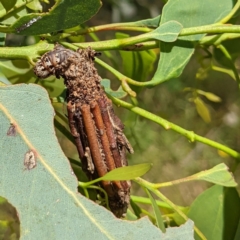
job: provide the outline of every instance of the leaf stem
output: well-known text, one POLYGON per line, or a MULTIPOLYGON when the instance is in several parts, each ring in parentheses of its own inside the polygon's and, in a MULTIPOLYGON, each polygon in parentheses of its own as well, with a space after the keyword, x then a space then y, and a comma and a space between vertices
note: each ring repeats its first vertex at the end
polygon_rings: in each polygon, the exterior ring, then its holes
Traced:
POLYGON ((228 24, 224 25, 220 25, 210 24, 212 25, 207 25, 203 26, 186 28, 182 29, 182 30, 179 35, 180 36, 186 36, 200 34, 206 34, 211 33, 209 34, 220 33, 240 33, 240 25, 234 25, 228 24))
POLYGON ((224 33, 220 35, 215 35, 207 36, 203 37, 199 42, 200 45, 218 45, 227 40, 238 38, 240 38, 240 34, 238 33, 224 33))
POLYGON ((167 130, 172 130, 184 136, 189 139, 190 142, 198 141, 217 149, 221 150, 224 152, 237 159, 240 160, 240 153, 224 145, 204 137, 200 136, 196 134, 192 131, 187 130, 162 118, 152 113, 121 100, 116 98, 109 95, 108 96, 117 106, 121 106, 133 112, 150 120, 157 123, 163 127, 167 130))
POLYGON ((240 0, 238 0, 234 7, 229 14, 222 19, 217 23, 215 24, 223 24, 227 22, 232 18, 239 8, 240 6, 240 0))
POLYGON ((53 49, 54 45, 43 41, 33 45, 21 47, 1 47, 0 50, 0 58, 5 59, 20 59, 27 60, 32 64, 34 64, 33 59, 39 58, 40 54, 53 49))
MULTIPOLYGON (((97 63, 109 71, 114 75, 122 82, 124 82, 124 84, 128 83, 136 86, 142 86, 142 82, 138 82, 124 75, 118 71, 117 70, 106 63, 98 58, 95 58, 95 62, 97 63)), ((124 89, 126 89, 126 85, 124 87, 124 89)), ((146 85, 145 83, 144 85, 146 85)))
MULTIPOLYGON (((54 36, 54 39, 61 40, 68 37, 72 36, 76 36, 81 35, 88 34, 101 31, 127 31, 146 32, 151 32, 153 29, 147 27, 143 27, 129 26, 123 23, 116 23, 114 24, 109 24, 103 25, 87 28, 81 29, 77 31, 65 33, 62 33, 54 36)), ((52 39, 52 37, 46 34, 44 35, 40 35, 48 39, 52 39)))
MULTIPOLYGON (((148 189, 148 190, 152 192, 163 201, 166 203, 176 212, 186 221, 189 219, 186 215, 186 214, 181 211, 178 207, 177 205, 176 205, 171 201, 164 195, 159 191, 158 190, 151 187, 152 184, 146 181, 147 180, 141 181, 144 179, 138 178, 137 178, 132 181, 134 181, 143 187, 148 189)), ((195 231, 202 240, 207 240, 206 238, 200 230, 195 226, 194 225, 194 229, 195 231)))
POLYGON ((230 64, 236 80, 238 83, 238 84, 240 88, 240 80, 238 72, 233 62, 233 60, 231 56, 225 47, 221 44, 217 46, 222 52, 229 61, 230 64))

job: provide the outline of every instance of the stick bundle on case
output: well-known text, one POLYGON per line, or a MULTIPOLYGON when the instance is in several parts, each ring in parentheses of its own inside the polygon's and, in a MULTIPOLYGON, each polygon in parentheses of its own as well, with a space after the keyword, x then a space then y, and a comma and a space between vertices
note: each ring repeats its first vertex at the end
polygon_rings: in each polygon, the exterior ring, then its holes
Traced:
MULTIPOLYGON (((90 48, 84 50, 80 49, 75 52, 57 44, 53 51, 45 53, 36 64, 34 71, 39 78, 45 78, 54 74, 57 78, 62 77, 67 88, 67 107, 70 130, 75 140, 80 159, 82 163, 82 167, 90 180, 100 177, 113 169, 127 165, 126 150, 133 154, 133 150, 123 132, 123 125, 120 119, 114 113, 112 103, 107 97, 100 84, 101 78, 98 74, 94 64, 94 56, 96 56, 96 52, 90 48)), ((102 181, 101 185, 108 194, 110 210, 118 217, 122 217, 126 213, 129 203, 131 182, 127 181, 102 181)))

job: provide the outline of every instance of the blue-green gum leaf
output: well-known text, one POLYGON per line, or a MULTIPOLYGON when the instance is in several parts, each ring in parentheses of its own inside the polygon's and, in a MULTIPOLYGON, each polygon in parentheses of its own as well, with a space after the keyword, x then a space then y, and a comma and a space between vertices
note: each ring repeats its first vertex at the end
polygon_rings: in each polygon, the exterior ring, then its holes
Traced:
POLYGON ((56 138, 53 123, 54 111, 51 105, 48 94, 44 88, 34 84, 19 84, 0 87, 0 120, 1 124, 0 131, 0 172, 1 180, 0 195, 7 199, 17 210, 21 224, 21 240, 34 239, 65 239, 78 240, 80 235, 82 239, 129 239, 130 234, 132 240, 147 239, 163 239, 162 233, 145 218, 135 221, 123 221, 114 217, 112 213, 82 196, 77 190, 78 183, 77 179, 72 170, 68 160, 63 153, 56 138), (24 168, 24 162, 25 154, 30 151, 34 152, 34 156, 32 160, 36 160, 36 167, 29 170, 24 168), (16 127, 16 136, 10 136, 6 134, 13 123, 16 127))
POLYGON ((169 21, 161 25, 156 29, 153 31, 149 33, 150 38, 157 40, 159 40, 165 42, 173 42, 177 40, 179 34, 183 27, 179 22, 175 21, 169 21))
POLYGON ((161 15, 158 16, 154 18, 146 19, 134 22, 129 23, 129 25, 138 26, 153 27, 157 27, 159 26, 160 18, 161 20, 161 15))

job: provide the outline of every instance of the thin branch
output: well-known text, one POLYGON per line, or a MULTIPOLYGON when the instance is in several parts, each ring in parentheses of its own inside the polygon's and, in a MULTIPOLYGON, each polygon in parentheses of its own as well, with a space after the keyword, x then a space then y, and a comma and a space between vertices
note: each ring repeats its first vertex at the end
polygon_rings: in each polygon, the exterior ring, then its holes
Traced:
POLYGON ((224 145, 204 137, 200 136, 196 134, 192 131, 189 131, 183 128, 164 119, 152 113, 140 108, 128 103, 121 100, 108 95, 108 96, 117 106, 121 106, 128 109, 133 112, 150 120, 157 123, 163 127, 167 130, 172 130, 184 136, 189 139, 190 143, 196 141, 201 142, 212 147, 220 150, 239 160, 240 160, 240 153, 224 145))
POLYGON ((228 60, 230 64, 236 80, 238 82, 239 88, 240 86, 240 80, 238 72, 234 64, 232 57, 227 50, 222 44, 221 44, 217 46, 222 52, 224 55, 228 60))
POLYGON ((222 19, 217 23, 215 24, 222 24, 226 23, 232 18, 239 8, 240 6, 240 0, 238 0, 234 7, 229 14, 222 19))

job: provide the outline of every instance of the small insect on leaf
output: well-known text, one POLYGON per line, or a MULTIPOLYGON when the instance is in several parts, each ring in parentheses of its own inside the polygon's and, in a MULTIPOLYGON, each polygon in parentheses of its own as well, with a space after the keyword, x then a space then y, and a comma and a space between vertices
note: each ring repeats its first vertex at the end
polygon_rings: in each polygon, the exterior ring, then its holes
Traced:
POLYGON ((25 169, 30 170, 36 167, 37 165, 36 157, 35 153, 31 150, 28 150, 30 151, 26 152, 24 159, 24 163, 25 169))
POLYGON ((9 128, 7 132, 7 136, 14 136, 15 138, 16 134, 16 126, 15 125, 11 123, 9 128))

